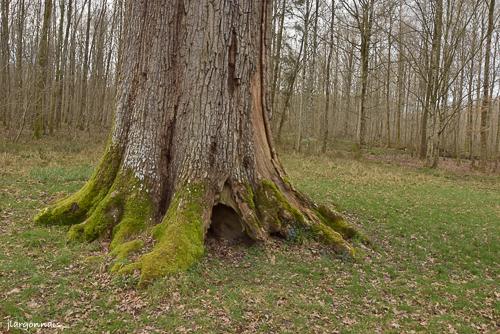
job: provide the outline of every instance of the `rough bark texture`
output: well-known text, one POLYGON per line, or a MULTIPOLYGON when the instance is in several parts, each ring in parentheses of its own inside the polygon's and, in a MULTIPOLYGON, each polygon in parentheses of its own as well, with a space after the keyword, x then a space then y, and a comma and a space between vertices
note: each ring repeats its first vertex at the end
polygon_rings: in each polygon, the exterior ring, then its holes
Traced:
POLYGON ((130 15, 126 34, 114 129, 104 157, 90 181, 76 194, 42 211, 35 219, 40 224, 70 224, 69 238, 79 240, 93 240, 99 238, 111 238, 111 250, 117 261, 112 270, 120 272, 140 271, 142 283, 187 268, 203 255, 205 236, 211 224, 223 211, 226 224, 236 226, 253 240, 266 241, 272 234, 291 239, 307 236, 321 239, 343 254, 354 255, 353 249, 345 240, 360 235, 344 222, 340 216, 324 207, 317 207, 290 185, 273 149, 267 116, 267 63, 268 59, 270 0, 222 1, 130 1, 126 12, 130 15))
POLYGON ((483 97, 481 111, 481 118, 480 122, 481 126, 480 131, 481 160, 480 167, 485 172, 488 158, 488 145, 489 121, 489 110, 491 102, 490 90, 490 66, 491 48, 491 44, 494 22, 494 16, 495 0, 490 0, 488 14, 488 26, 486 36, 486 42, 484 66, 483 91, 483 97))
POLYGON ((9 47, 9 5, 10 0, 1 0, 0 7, 1 14, 0 27, 0 82, 2 86, 0 90, 0 115, 3 126, 7 126, 9 123, 10 114, 8 104, 10 82, 9 63, 9 56, 10 52, 9 47))
POLYGON ((46 105, 46 92, 48 65, 48 54, 49 40, 48 35, 52 12, 52 0, 45 1, 44 10, 43 21, 38 50, 36 66, 35 90, 34 113, 34 137, 38 139, 45 131, 45 123, 43 111, 46 105))
POLYGON ((358 29, 360 30, 360 35, 361 43, 360 47, 361 61, 361 81, 360 104, 358 115, 356 138, 356 141, 359 147, 366 145, 366 112, 367 106, 366 106, 368 83, 369 62, 372 30, 373 11, 374 1, 372 0, 361 3, 362 9, 362 13, 357 12, 358 29))

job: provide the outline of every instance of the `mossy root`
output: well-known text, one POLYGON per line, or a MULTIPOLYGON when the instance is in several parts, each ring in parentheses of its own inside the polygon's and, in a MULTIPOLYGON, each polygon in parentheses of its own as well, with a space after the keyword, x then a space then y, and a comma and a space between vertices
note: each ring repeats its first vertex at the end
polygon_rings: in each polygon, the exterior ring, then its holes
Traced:
POLYGON ((141 256, 137 261, 122 268, 119 272, 124 273, 136 270, 140 270, 140 285, 144 285, 157 278, 188 269, 192 265, 200 259, 204 253, 205 220, 208 218, 207 213, 211 208, 211 205, 207 205, 204 197, 205 191, 203 186, 199 185, 189 185, 177 191, 162 222, 153 228, 153 237, 156 241, 151 251, 141 256))
POLYGON ((103 158, 90 179, 79 191, 68 197, 55 203, 55 204, 44 209, 34 218, 35 223, 47 225, 72 225, 80 223, 86 219, 107 194, 115 179, 119 167, 120 159, 118 150, 110 146, 105 153, 103 158))
MULTIPOLYGON (((102 167, 82 189, 74 195, 43 211, 36 219, 38 223, 71 224, 68 234, 69 240, 88 241, 103 238, 110 240, 110 254, 114 259, 111 271, 117 273, 128 273, 139 270, 140 276, 139 284, 144 285, 158 278, 188 269, 203 256, 205 235, 210 223, 212 208, 220 203, 231 207, 241 219, 242 228, 251 239, 264 241, 274 234, 278 234, 289 240, 300 240, 312 238, 329 245, 337 252, 351 257, 355 257, 355 250, 347 240, 361 235, 339 215, 323 206, 318 207, 303 199, 287 192, 285 186, 281 187, 269 180, 262 180, 255 184, 229 182, 222 192, 215 195, 216 191, 203 183, 191 183, 177 187, 161 222, 154 226, 153 217, 156 212, 154 203, 147 190, 147 186, 128 171, 107 174, 104 185, 96 181, 103 176, 102 167)), ((101 165, 107 165, 106 158, 101 165)))
POLYGON ((351 257, 355 257, 355 250, 346 240, 358 233, 344 221, 341 216, 335 216, 331 215, 324 217, 316 209, 305 207, 300 210, 292 204, 274 182, 268 180, 264 180, 257 189, 255 201, 258 212, 262 222, 268 225, 268 230, 272 233, 278 233, 288 239, 301 239, 311 237, 330 246, 337 252, 351 257), (337 227, 342 227, 342 229, 337 230, 337 227))
POLYGON ((68 239, 73 240, 91 241, 103 236, 111 237, 111 250, 127 241, 131 237, 145 230, 147 221, 151 220, 153 208, 152 202, 149 196, 140 183, 131 173, 125 173, 117 176, 115 182, 106 196, 100 201, 87 219, 82 223, 72 226, 68 233, 68 239))

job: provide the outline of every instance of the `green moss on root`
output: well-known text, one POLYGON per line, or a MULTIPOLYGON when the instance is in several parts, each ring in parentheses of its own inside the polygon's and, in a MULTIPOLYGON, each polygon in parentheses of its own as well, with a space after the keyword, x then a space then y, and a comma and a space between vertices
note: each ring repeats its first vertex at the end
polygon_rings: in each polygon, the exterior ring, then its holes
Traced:
POLYGON ((234 193, 229 196, 235 196, 237 199, 234 205, 243 223, 242 226, 246 234, 253 240, 265 240, 267 237, 267 233, 257 215, 257 210, 255 201, 256 199, 251 183, 243 183, 245 184, 240 184, 232 189, 234 193))
POLYGON ((110 255, 115 258, 115 262, 111 268, 111 272, 115 273, 119 271, 125 265, 129 262, 129 256, 143 248, 145 242, 139 239, 135 239, 118 245, 111 251, 110 255))
POLYGON ((43 209, 34 219, 36 224, 55 225, 73 225, 81 222, 86 219, 90 212, 101 202, 108 192, 116 176, 120 162, 120 155, 118 151, 110 145, 91 178, 79 191, 47 208, 43 209))
POLYGON ((249 208, 253 210, 256 210, 255 197, 252 186, 250 184, 246 184, 245 187, 246 192, 244 198, 244 199, 248 205, 249 208))
POLYGON ((313 210, 312 214, 316 216, 316 220, 310 221, 295 207, 291 205, 284 195, 278 188, 275 183, 269 180, 263 180, 258 188, 256 198, 257 207, 262 220, 267 220, 271 227, 271 232, 274 228, 289 239, 301 241, 308 238, 313 238, 330 246, 339 253, 354 257, 354 249, 346 242, 345 238, 357 235, 357 231, 352 228, 343 220, 341 216, 334 216, 333 212, 329 211, 325 208, 318 210, 313 210), (324 211, 325 217, 320 213, 324 211))
POLYGON ((146 229, 147 223, 148 221, 152 221, 153 209, 153 205, 149 195, 145 191, 141 190, 137 187, 131 191, 133 192, 127 196, 124 205, 124 211, 119 224, 114 227, 112 241, 110 247, 113 249, 127 240, 131 237, 146 229))
POLYGON ((122 259, 126 258, 132 253, 140 249, 144 246, 144 241, 143 241, 139 239, 135 239, 121 244, 117 246, 111 251, 110 255, 111 255, 118 259, 122 259))
POLYGON ((125 242, 130 237, 140 232, 145 229, 146 221, 152 216, 152 201, 139 180, 129 172, 125 172, 118 175, 108 194, 97 205, 90 216, 82 223, 72 226, 67 234, 70 240, 92 241, 102 236, 107 236, 112 238, 111 249, 125 242))
POLYGON ((333 212, 325 206, 322 205, 318 207, 318 213, 322 219, 325 224, 326 224, 334 230, 340 233, 343 237, 348 238, 352 238, 358 233, 353 227, 346 223, 342 216, 333 212))
POLYGON ((140 269, 141 273, 140 280, 140 284, 143 285, 157 278, 188 269, 194 263, 200 259, 204 253, 204 230, 203 213, 207 209, 204 200, 204 187, 200 185, 190 185, 177 191, 162 222, 153 229, 153 236, 157 241, 151 252, 142 256, 137 262, 124 267, 120 272, 127 272, 133 270, 140 269))
POLYGON ((318 215, 324 223, 335 231, 339 233, 346 239, 356 239, 365 243, 369 243, 368 238, 358 230, 345 221, 345 219, 339 214, 331 210, 327 207, 323 205, 320 205, 317 210, 318 215))
POLYGON ((262 180, 256 191, 256 205, 260 219, 272 229, 285 231, 285 227, 288 225, 307 225, 304 215, 296 208, 292 206, 275 184, 275 183, 269 180, 262 180))
POLYGON ((342 236, 341 234, 335 231, 328 226, 322 223, 311 224, 311 228, 313 231, 315 236, 323 243, 327 245, 332 247, 337 253, 353 258, 355 257, 355 253, 354 248, 349 245, 342 236))
POLYGON ((123 195, 115 191, 112 191, 101 200, 88 218, 83 222, 72 226, 69 230, 67 236, 70 241, 92 241, 105 234, 109 235, 110 234, 105 232, 113 225, 118 223, 123 212, 123 195))

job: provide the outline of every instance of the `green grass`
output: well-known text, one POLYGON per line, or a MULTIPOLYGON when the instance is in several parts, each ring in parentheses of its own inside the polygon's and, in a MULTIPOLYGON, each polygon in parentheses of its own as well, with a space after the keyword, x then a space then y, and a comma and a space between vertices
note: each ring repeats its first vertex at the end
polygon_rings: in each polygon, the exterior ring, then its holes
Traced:
POLYGON ((135 278, 112 276, 108 273, 105 243, 68 244, 65 239, 66 229, 61 227, 35 227, 31 221, 35 213, 49 202, 77 190, 90 175, 101 154, 102 139, 97 145, 90 140, 62 142, 48 139, 36 144, 1 144, 0 153, 0 332, 5 331, 7 320, 40 322, 56 321, 68 327, 66 333, 179 333, 186 332, 209 333, 269 332, 280 333, 491 333, 497 332, 500 307, 499 296, 500 177, 496 176, 467 175, 398 166, 374 161, 320 158, 285 155, 283 161, 294 184, 318 202, 336 206, 350 216, 373 241, 373 249, 363 249, 365 257, 357 262, 344 262, 317 245, 274 244, 268 248, 258 246, 222 250, 232 256, 211 253, 186 273, 160 280, 143 290, 137 290, 135 278))

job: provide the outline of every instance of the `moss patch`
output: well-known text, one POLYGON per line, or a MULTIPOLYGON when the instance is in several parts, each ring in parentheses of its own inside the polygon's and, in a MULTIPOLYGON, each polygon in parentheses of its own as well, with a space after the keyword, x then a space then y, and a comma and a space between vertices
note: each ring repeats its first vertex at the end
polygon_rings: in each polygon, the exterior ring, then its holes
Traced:
POLYGON ((144 230, 146 225, 146 221, 151 218, 152 212, 152 202, 144 187, 138 179, 134 177, 132 173, 127 171, 119 174, 109 192, 97 205, 89 217, 82 223, 72 226, 68 233, 69 240, 91 241, 103 236, 112 236, 111 249, 112 249, 126 241, 130 237, 144 230))
POLYGON ((108 229, 119 222, 123 213, 123 194, 113 191, 112 191, 100 202, 98 204, 89 217, 82 223, 72 226, 68 232, 68 239, 78 241, 92 241, 105 234, 108 229))
POLYGON ((207 208, 204 200, 205 188, 201 185, 189 185, 177 191, 162 222, 153 229, 153 236, 157 241, 152 251, 142 256, 137 262, 124 267, 122 272, 138 269, 141 270, 140 284, 143 285, 157 278, 173 273, 188 269, 191 265, 201 258, 204 253, 204 230, 203 213, 207 208))
POLYGON ((115 247, 110 254, 112 256, 116 259, 110 271, 114 273, 118 272, 125 265, 129 262, 129 256, 143 248, 145 242, 139 239, 134 239, 136 240, 129 241, 121 244, 115 247))
POLYGON ((99 165, 90 179, 79 191, 47 208, 43 209, 34 219, 36 224, 55 225, 73 225, 81 222, 86 219, 89 214, 102 200, 108 192, 116 176, 120 162, 120 154, 117 149, 110 145, 104 155, 99 165))
POLYGON ((289 240, 300 241, 310 238, 314 238, 330 246, 339 253, 354 257, 354 249, 344 239, 357 235, 357 231, 346 223, 340 215, 336 215, 325 207, 320 207, 315 213, 317 217, 318 221, 308 221, 304 215, 295 207, 290 204, 283 194, 277 187, 275 183, 269 180, 263 180, 257 191, 257 206, 261 219, 265 221, 269 224, 271 232, 277 231, 289 240))
POLYGON ((272 181, 268 180, 262 180, 256 191, 256 205, 259 217, 271 230, 282 231, 286 234, 287 226, 300 225, 304 226, 307 225, 304 215, 296 208, 291 205, 282 193, 272 181))
POLYGON ((135 252, 140 249, 144 246, 144 241, 143 241, 139 239, 134 239, 136 240, 129 241, 121 244, 117 246, 111 251, 110 255, 111 255, 118 259, 123 259, 128 257, 131 253, 135 252))
POLYGON ((256 210, 256 206, 254 198, 255 198, 255 194, 254 194, 252 186, 250 184, 246 184, 245 188, 246 192, 244 198, 250 209, 255 210, 256 210))
POLYGON ((328 226, 322 223, 318 223, 311 226, 315 236, 322 242, 332 247, 337 253, 353 258, 355 257, 355 252, 353 248, 345 241, 342 235, 332 229, 328 226))
POLYGON ((320 205, 317 210, 317 213, 322 222, 331 228, 335 231, 341 234, 344 238, 349 239, 357 239, 365 243, 370 243, 367 237, 355 228, 345 221, 345 219, 339 214, 331 210, 324 205, 320 205))
POLYGON ((152 221, 153 205, 149 195, 144 191, 139 190, 137 187, 127 197, 124 204, 124 211, 120 223, 114 227, 112 241, 110 247, 112 249, 124 242, 129 238, 137 234, 146 229, 148 221, 152 221))

